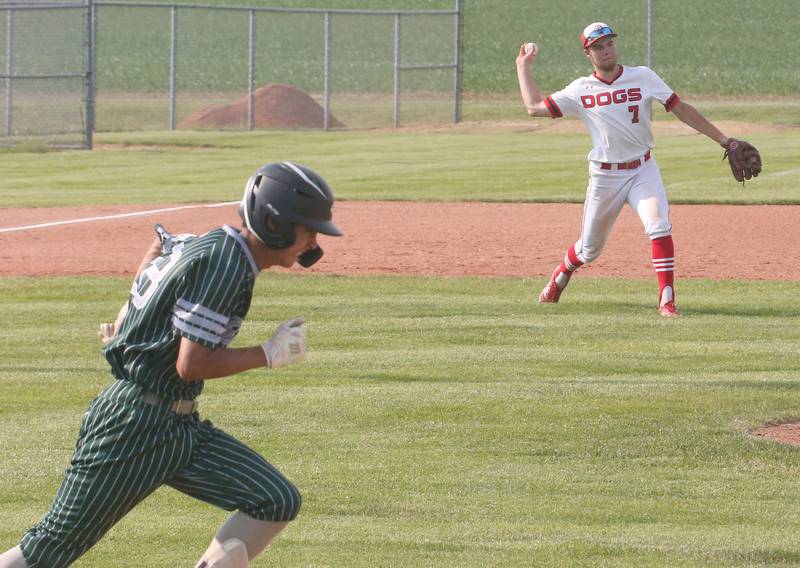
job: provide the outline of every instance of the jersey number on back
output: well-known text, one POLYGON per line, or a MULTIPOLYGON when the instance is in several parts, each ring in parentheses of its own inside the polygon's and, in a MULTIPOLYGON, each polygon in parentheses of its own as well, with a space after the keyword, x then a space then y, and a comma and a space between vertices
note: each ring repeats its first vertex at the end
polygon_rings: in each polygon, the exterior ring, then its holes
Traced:
POLYGON ((162 256, 153 260, 134 283, 131 292, 131 302, 136 309, 142 309, 150 299, 154 295, 159 284, 176 263, 181 256, 182 252, 181 248, 173 248, 173 252, 167 257, 162 256))

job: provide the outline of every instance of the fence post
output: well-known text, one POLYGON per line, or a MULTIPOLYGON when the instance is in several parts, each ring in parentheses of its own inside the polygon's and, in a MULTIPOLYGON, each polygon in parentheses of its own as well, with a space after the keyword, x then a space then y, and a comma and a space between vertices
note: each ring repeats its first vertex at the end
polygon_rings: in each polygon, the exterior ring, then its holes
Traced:
POLYGON ((171 35, 170 58, 170 129, 175 131, 176 125, 176 72, 177 28, 177 6, 173 5, 171 9, 170 29, 171 35))
POLYGON ((647 0, 647 66, 652 69, 653 63, 653 0, 647 0))
POLYGON ((255 32, 254 28, 255 22, 255 11, 251 9, 249 12, 249 24, 248 47, 248 115, 247 120, 248 126, 248 130, 253 130, 254 126, 253 113, 253 106, 254 102, 253 97, 254 71, 254 52, 255 32))
POLYGON ((13 72, 13 9, 8 7, 7 14, 6 70, 8 76, 6 80, 6 135, 11 137, 12 129, 12 106, 13 102, 12 91, 12 81, 11 76, 13 72))
POLYGON ((454 97, 453 122, 458 124, 461 120, 462 74, 462 24, 463 0, 456 0, 455 9, 456 9, 455 26, 455 49, 454 53, 455 61, 454 97))
POLYGON ((400 47, 401 17, 399 13, 396 13, 394 17, 394 124, 395 128, 399 127, 400 121, 400 47))
POLYGON ((325 12, 324 25, 324 130, 327 131, 330 127, 330 81, 331 37, 331 12, 325 12))
POLYGON ((85 139, 84 145, 86 149, 92 149, 93 145, 93 136, 95 117, 95 96, 96 88, 95 65, 96 27, 96 23, 95 8, 93 0, 86 0, 87 7, 86 22, 86 26, 87 44, 85 52, 86 62, 86 83, 85 87, 86 91, 86 112, 85 139))

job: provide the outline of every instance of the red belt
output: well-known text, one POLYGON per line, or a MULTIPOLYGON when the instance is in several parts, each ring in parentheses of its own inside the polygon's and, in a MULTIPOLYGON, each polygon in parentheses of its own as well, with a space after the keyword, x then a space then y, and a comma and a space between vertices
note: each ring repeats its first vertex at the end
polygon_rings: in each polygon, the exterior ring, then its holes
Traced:
POLYGON ((607 170, 616 169, 618 170, 635 169, 641 166, 643 162, 648 161, 651 157, 650 151, 647 151, 642 159, 638 159, 631 162, 623 163, 601 163, 600 165, 601 169, 607 170))

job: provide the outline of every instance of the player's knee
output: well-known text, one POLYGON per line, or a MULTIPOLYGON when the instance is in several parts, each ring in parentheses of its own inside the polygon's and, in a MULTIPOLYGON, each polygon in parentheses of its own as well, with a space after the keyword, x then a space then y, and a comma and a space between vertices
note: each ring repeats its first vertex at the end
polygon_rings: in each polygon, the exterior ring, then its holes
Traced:
POLYGON ((280 487, 271 487, 270 490, 265 492, 257 506, 253 510, 243 511, 254 518, 276 522, 286 522, 294 520, 298 516, 302 503, 302 497, 298 489, 288 480, 284 480, 280 487))
POLYGON ((289 483, 287 489, 284 493, 282 502, 286 504, 282 506, 283 512, 281 520, 290 521, 295 519, 298 515, 300 511, 302 503, 302 497, 298 489, 293 484, 289 483))

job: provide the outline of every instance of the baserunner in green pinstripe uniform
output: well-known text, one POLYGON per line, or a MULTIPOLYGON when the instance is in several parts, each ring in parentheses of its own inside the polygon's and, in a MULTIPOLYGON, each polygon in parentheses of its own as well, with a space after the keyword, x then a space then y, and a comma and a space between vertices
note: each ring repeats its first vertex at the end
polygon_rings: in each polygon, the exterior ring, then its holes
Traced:
POLYGON ((269 341, 250 348, 228 348, 249 310, 256 274, 271 266, 311 265, 323 255, 316 234, 342 235, 331 219, 333 194, 323 179, 307 167, 286 162, 262 166, 247 183, 240 210, 244 227, 240 230, 226 226, 200 236, 164 240, 164 252, 143 268, 134 283, 126 311, 103 350, 116 380, 93 400, 83 420, 74 453, 55 500, 43 519, 24 534, 20 544, 0 556, 0 568, 67 567, 97 542, 117 521, 157 488, 165 484, 208 503, 235 512, 219 530, 195 568, 245 568, 299 512, 301 497, 295 486, 261 456, 231 436, 198 417, 197 402, 205 380, 229 376, 257 367, 277 368, 305 359, 306 343, 301 317, 282 323, 269 341))

